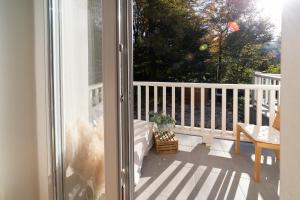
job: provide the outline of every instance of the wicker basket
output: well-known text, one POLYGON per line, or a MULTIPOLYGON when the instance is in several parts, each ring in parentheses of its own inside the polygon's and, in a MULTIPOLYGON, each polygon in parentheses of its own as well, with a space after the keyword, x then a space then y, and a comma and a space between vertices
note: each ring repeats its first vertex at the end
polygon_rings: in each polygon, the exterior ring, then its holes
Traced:
POLYGON ((178 149, 178 140, 173 132, 165 133, 161 135, 159 133, 155 132, 154 133, 154 140, 155 146, 157 153, 168 154, 172 154, 177 153, 178 149))

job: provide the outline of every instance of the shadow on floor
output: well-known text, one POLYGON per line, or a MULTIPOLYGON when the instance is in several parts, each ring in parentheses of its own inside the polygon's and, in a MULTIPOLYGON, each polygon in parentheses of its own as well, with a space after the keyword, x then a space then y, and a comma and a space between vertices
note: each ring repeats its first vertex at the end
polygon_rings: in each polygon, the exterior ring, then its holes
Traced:
POLYGON ((240 200, 245 199, 249 200, 258 199, 274 200, 279 199, 278 193, 279 183, 279 163, 276 159, 273 151, 264 150, 262 154, 261 177, 261 183, 254 182, 252 175, 254 160, 254 152, 252 144, 248 143, 241 143, 241 154, 237 156, 234 152, 234 144, 232 141, 220 140, 215 139, 210 148, 201 143, 201 137, 182 135, 178 134, 179 142, 179 150, 177 154, 169 155, 164 155, 158 154, 152 149, 144 159, 142 170, 142 175, 138 185, 135 188, 135 197, 140 200, 151 199, 178 199, 182 200, 187 199, 236 199, 240 200))

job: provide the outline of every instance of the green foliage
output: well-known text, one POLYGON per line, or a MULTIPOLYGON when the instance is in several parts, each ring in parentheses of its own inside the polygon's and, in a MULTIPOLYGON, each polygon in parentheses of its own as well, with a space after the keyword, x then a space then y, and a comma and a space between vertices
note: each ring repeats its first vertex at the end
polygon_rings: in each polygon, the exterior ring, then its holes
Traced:
POLYGON ((205 30, 202 25, 203 24, 200 17, 196 15, 193 6, 193 1, 183 0, 136 0, 134 4, 134 25, 133 29, 134 43, 134 75, 135 80, 154 81, 201 81, 205 73, 206 69, 204 62, 210 55, 207 51, 202 52, 198 50, 201 43, 201 39, 205 34, 205 30))
POLYGON ((241 83, 250 83, 253 71, 262 71, 267 70, 270 66, 277 65, 280 61, 280 51, 273 51, 280 48, 280 38, 274 42, 272 33, 273 27, 268 20, 261 17, 259 12, 255 8, 254 0, 203 0, 199 1, 195 0, 134 0, 134 14, 133 18, 134 22, 133 30, 134 44, 134 80, 139 81, 163 81, 208 82, 241 83), (228 22, 233 22, 237 24, 239 29, 238 31, 231 31, 228 22))
POLYGON ((176 121, 170 115, 166 115, 161 113, 157 113, 151 112, 149 113, 150 119, 150 121, 155 123, 159 132, 164 132, 166 127, 172 129, 176 128, 175 127, 176 121))
POLYGON ((276 74, 280 74, 281 72, 280 65, 279 64, 277 65, 271 65, 263 72, 267 73, 276 74))
POLYGON ((248 83, 251 81, 252 71, 262 71, 271 63, 275 56, 274 56, 263 47, 272 40, 272 26, 269 21, 260 17, 259 13, 255 9, 253 0, 241 0, 237 1, 231 0, 227 1, 221 0, 216 1, 208 0, 203 0, 200 9, 203 17, 207 19, 206 23, 209 31, 207 31, 206 39, 211 47, 210 49, 211 59, 207 62, 211 69, 215 69, 211 72, 216 75, 214 79, 215 82, 238 83, 248 83), (229 22, 233 22, 237 24, 239 30, 234 32, 230 30, 229 22))

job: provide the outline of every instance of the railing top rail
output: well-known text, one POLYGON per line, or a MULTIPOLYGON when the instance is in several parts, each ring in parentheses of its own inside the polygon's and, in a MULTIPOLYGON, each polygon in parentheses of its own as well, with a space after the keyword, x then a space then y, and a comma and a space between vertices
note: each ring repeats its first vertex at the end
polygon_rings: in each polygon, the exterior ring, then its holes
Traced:
POLYGON ((136 86, 155 86, 164 87, 162 86, 169 87, 183 87, 192 88, 190 87, 199 88, 210 88, 223 89, 221 88, 228 89, 254 89, 273 90, 280 90, 280 86, 278 85, 271 85, 251 84, 229 84, 209 83, 196 83, 176 82, 148 82, 138 81, 134 81, 133 85, 136 86))
POLYGON ((277 80, 281 80, 281 74, 276 74, 264 73, 260 72, 256 72, 255 71, 254 76, 259 77, 272 79, 277 80))
POLYGON ((95 84, 89 85, 89 88, 88 86, 89 90, 92 90, 103 87, 103 83, 99 83, 95 84))

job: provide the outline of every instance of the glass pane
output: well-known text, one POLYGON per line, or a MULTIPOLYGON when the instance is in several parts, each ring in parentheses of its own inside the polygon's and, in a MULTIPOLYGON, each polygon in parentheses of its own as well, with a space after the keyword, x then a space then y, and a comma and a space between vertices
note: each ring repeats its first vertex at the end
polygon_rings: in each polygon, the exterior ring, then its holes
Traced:
POLYGON ((103 114, 102 66, 101 62, 102 28, 102 0, 63 0, 61 3, 61 60, 63 85, 64 147, 65 157, 63 165, 64 167, 64 193, 65 199, 75 200, 88 199, 104 199, 105 186, 104 157, 103 114))

